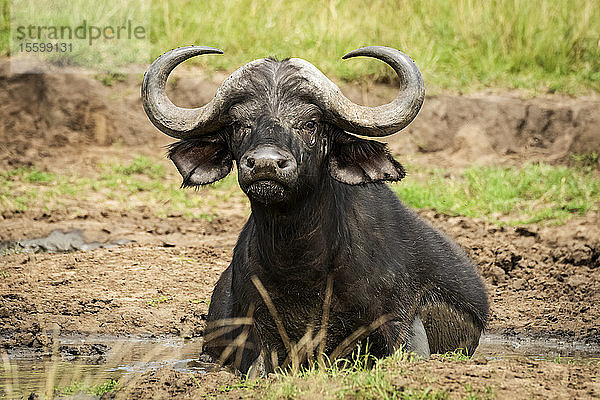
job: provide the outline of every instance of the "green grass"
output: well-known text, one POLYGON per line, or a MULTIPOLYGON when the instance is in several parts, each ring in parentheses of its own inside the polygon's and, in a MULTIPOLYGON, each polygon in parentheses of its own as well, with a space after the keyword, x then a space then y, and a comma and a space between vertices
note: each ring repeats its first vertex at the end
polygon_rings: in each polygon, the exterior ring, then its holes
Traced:
POLYGON ((118 82, 123 82, 126 80, 127 76, 126 74, 117 72, 107 72, 103 73, 99 73, 94 75, 94 78, 101 82, 103 85, 108 86, 112 86, 116 80, 117 83, 118 82))
POLYGON ((169 215, 182 215, 189 218, 199 218, 212 219, 217 213, 220 205, 229 201, 245 202, 243 195, 237 188, 237 180, 234 174, 211 186, 196 190, 184 190, 179 187, 180 177, 171 170, 169 177, 163 164, 143 156, 139 156, 128 163, 110 162, 97 165, 97 176, 93 178, 75 175, 59 174, 39 170, 35 167, 22 167, 4 172, 0 171, 0 212, 23 212, 30 209, 41 209, 47 211, 62 209, 85 213, 88 205, 92 204, 108 209, 122 209, 126 210, 142 207, 150 209, 154 215, 162 217, 169 215))
POLYGON ((139 156, 127 164, 115 163, 101 164, 101 167, 106 171, 104 176, 109 178, 116 177, 138 175, 145 175, 152 179, 160 179, 164 178, 166 174, 164 166, 155 162, 144 156, 139 156))
POLYGON ((457 349, 455 350, 447 353, 441 354, 441 357, 451 361, 467 361, 471 359, 471 357, 467 354, 465 350, 461 349, 457 349))
POLYGON ((253 0, 204 3, 199 8, 191 0, 173 0, 153 4, 153 33, 154 55, 178 45, 195 43, 218 47, 227 52, 225 56, 205 57, 202 63, 213 68, 230 69, 256 58, 272 55, 283 57, 295 56, 308 59, 327 73, 349 81, 365 76, 378 80, 389 80, 395 73, 380 62, 359 60, 341 61, 340 57, 346 52, 365 45, 386 45, 406 51, 421 68, 428 86, 441 89, 474 90, 486 87, 497 87, 574 92, 600 89, 600 49, 597 42, 600 35, 600 4, 595 0, 500 0, 483 3, 472 0, 427 0, 362 2, 357 0, 314 0, 307 2, 273 2, 265 0, 253 0))
MULTIPOLYGON (((399 350, 391 356, 383 359, 377 359, 366 353, 355 353, 348 359, 337 360, 328 366, 319 366, 316 362, 313 366, 293 371, 280 371, 269 378, 251 379, 242 379, 239 383, 221 388, 225 392, 236 390, 242 394, 246 391, 251 392, 253 396, 266 399, 321 398, 326 399, 356 398, 363 399, 378 399, 435 400, 451 398, 451 393, 446 390, 433 389, 429 387, 413 387, 409 384, 404 384, 402 377, 410 373, 411 368, 410 364, 419 360, 409 353, 399 350)), ((476 390, 470 388, 465 388, 466 395, 465 399, 485 399, 494 397, 487 395, 483 396, 476 390)))
POLYGON ((94 385, 90 386, 82 382, 74 382, 66 386, 55 389, 55 395, 62 396, 67 396, 74 395, 79 393, 83 393, 88 394, 99 397, 105 394, 105 393, 117 391, 119 389, 118 382, 113 379, 108 379, 103 383, 98 385, 94 385))
POLYGON ((119 33, 120 39, 104 39, 101 34, 104 27, 114 27, 113 38, 116 36, 116 27, 126 25, 130 20, 132 28, 140 26, 147 30, 151 21, 150 8, 146 6, 152 1, 138 0, 116 3, 109 0, 97 0, 92 7, 87 0, 0 0, 5 9, 10 4, 10 17, 14 22, 14 32, 6 33, 11 29, 10 22, 5 19, 0 25, 0 40, 8 38, 10 42, 2 42, 2 53, 16 55, 22 52, 21 43, 24 47, 27 43, 44 44, 44 50, 29 52, 28 55, 39 56, 61 66, 79 65, 104 70, 108 70, 135 63, 143 62, 143 58, 150 58, 151 46, 148 33, 145 39, 136 39, 131 35, 119 33), (72 31, 69 39, 69 33, 55 33, 60 39, 42 30, 52 26, 60 31, 60 27, 69 27, 72 31), (67 44, 63 51, 45 51, 45 43, 58 43, 67 44), (43 27, 41 31, 38 34, 37 27, 43 27), (92 34, 91 27, 96 30, 92 34), (16 27, 22 27, 21 31, 16 27), (28 27, 32 27, 31 33, 28 27))
POLYGON ((417 208, 433 209, 445 214, 484 218, 497 224, 517 225, 545 221, 561 223, 574 216, 582 215, 591 210, 597 211, 600 206, 600 180, 594 172, 588 169, 580 169, 542 164, 526 164, 521 167, 472 167, 461 172, 452 174, 445 170, 435 169, 410 176, 400 183, 392 185, 393 189, 407 205, 417 208))
POLYGON ((171 300, 172 300, 172 298, 167 296, 162 295, 158 297, 150 300, 146 302, 146 305, 150 307, 155 307, 162 303, 165 303, 171 300))
POLYGON ((0 56, 5 56, 9 54, 10 30, 10 13, 9 0, 0 0, 0 56))
MULTIPOLYGON (((342 61, 340 57, 348 51, 367 45, 385 45, 395 47, 408 53, 422 69, 427 86, 434 92, 439 90, 472 91, 484 88, 519 88, 537 93, 546 91, 577 94, 600 90, 600 2, 593 0, 496 0, 483 3, 475 0, 378 0, 371 2, 356 0, 310 0, 302 2, 258 0, 229 0, 209 2, 197 2, 190 0, 149 0, 151 4, 151 41, 153 58, 171 48, 191 44, 214 46, 226 51, 224 56, 201 56, 197 62, 209 69, 232 70, 253 59, 267 56, 288 57, 293 56, 308 59, 328 74, 346 80, 366 79, 388 81, 395 74, 381 62, 365 60, 342 61)), ((7 54, 9 32, 7 0, 0 0, 0 53, 7 54)), ((73 20, 80 12, 76 10, 68 15, 73 20)))
MULTIPOLYGON (((440 400, 444 399, 491 400, 496 397, 494 386, 482 386, 468 383, 463 385, 464 393, 455 389, 442 389, 436 388, 438 380, 434 367, 428 372, 417 372, 425 362, 420 358, 400 349, 390 356, 380 359, 373 357, 359 344, 350 357, 321 365, 315 363, 308 367, 301 367, 295 370, 289 368, 266 377, 256 379, 242 378, 239 382, 219 388, 223 392, 233 392, 234 396, 268 399, 307 399, 311 398, 328 399, 344 399, 349 398, 399 400, 440 400)), ((463 352, 458 351, 441 356, 452 362, 463 362, 471 360, 463 352)))
MULTIPOLYGON (((417 166, 409 167, 409 176, 401 182, 390 186, 403 202, 413 208, 432 209, 444 214, 485 219, 498 225, 514 225, 540 222, 563 223, 573 217, 600 210, 600 179, 597 173, 584 163, 579 167, 553 166, 545 164, 526 164, 521 167, 472 167, 459 172, 451 172, 440 169, 419 170, 417 166)), ((0 173, 0 212, 23 212, 32 208, 46 212, 63 209, 84 213, 90 204, 104 208, 128 210, 143 207, 157 216, 181 215, 187 218, 212 218, 222 212, 224 206, 239 206, 240 210, 246 210, 247 199, 239 188, 235 173, 214 184, 197 190, 179 188, 180 176, 166 162, 139 156, 128 162, 107 162, 97 165, 95 177, 61 174, 39 170, 34 167, 22 167, 0 173)))

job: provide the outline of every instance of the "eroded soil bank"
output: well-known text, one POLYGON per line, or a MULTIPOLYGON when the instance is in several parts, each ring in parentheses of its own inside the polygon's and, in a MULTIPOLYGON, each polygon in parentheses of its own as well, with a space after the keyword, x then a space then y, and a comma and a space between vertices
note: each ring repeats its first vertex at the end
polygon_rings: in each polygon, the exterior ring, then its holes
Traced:
MULTIPOLYGON (((428 96, 417 119, 400 134, 385 139, 394 154, 400 155, 406 160, 415 157, 437 166, 452 167, 480 164, 516 164, 537 160, 568 163, 572 154, 600 153, 600 97, 596 95, 578 98, 555 95, 524 99, 518 92, 508 93, 483 93, 468 95, 444 95, 428 96)), ((76 157, 92 145, 105 146, 116 143, 152 153, 171 140, 157 132, 143 113, 140 97, 141 75, 133 74, 117 78, 100 74, 39 74, 11 75, 8 60, 0 58, 0 143, 0 167, 26 165, 53 166, 64 156, 76 157), (111 86, 105 86, 100 81, 109 82, 111 86)), ((197 69, 180 67, 172 73, 167 90, 172 100, 181 107, 197 107, 208 102, 227 75, 222 73, 208 75, 197 69)), ((391 86, 376 84, 343 84, 341 89, 352 101, 371 106, 385 103, 395 97, 397 89, 391 86)))

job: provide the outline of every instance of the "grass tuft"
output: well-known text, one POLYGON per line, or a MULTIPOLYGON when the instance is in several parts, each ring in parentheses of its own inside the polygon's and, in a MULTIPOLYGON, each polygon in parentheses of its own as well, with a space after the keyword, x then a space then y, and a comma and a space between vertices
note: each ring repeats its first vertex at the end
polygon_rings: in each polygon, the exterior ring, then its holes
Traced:
POLYGON ((73 382, 66 386, 58 388, 57 386, 54 391, 55 395, 62 396, 70 396, 82 393, 100 397, 105 394, 110 392, 114 392, 120 389, 117 380, 113 379, 107 379, 104 383, 97 385, 88 385, 82 382, 73 382))
POLYGON ((118 381, 117 381, 113 379, 108 379, 106 382, 100 385, 94 386, 92 389, 92 394, 96 396, 100 397, 106 393, 117 391, 119 388, 118 381))
POLYGON ((571 159, 573 163, 577 168, 585 170, 591 171, 599 167, 600 167, 599 157, 597 153, 592 151, 587 153, 579 154, 572 154, 571 159))
POLYGON ((127 176, 138 175, 145 175, 150 178, 157 179, 164 178, 166 174, 164 166, 151 161, 148 157, 142 156, 138 156, 128 164, 125 165, 121 164, 115 164, 107 165, 106 169, 115 174, 119 175, 119 174, 127 176))
POLYGON ((114 82, 122 82, 126 81, 127 77, 127 75, 123 73, 115 72, 106 72, 104 73, 99 73, 94 75, 94 78, 102 83, 103 85, 108 86, 113 86, 114 82))
POLYGON ((268 399, 311 398, 335 399, 342 398, 379 399, 448 399, 450 394, 446 391, 434 390, 427 388, 416 388, 396 385, 393 379, 396 375, 401 374, 408 368, 407 364, 419 359, 406 351, 399 350, 391 356, 383 359, 377 359, 357 345, 356 349, 349 358, 335 360, 326 366, 315 363, 308 367, 302 367, 297 370, 288 369, 284 371, 280 371, 268 379, 246 380, 235 388, 242 389, 251 389, 262 398, 268 399))
POLYGON ((163 295, 160 296, 147 301, 146 304, 149 307, 155 307, 162 303, 165 303, 173 299, 172 298, 164 295, 163 295))
POLYGON ((452 361, 469 361, 471 358, 464 349, 456 349, 454 351, 442 354, 441 355, 442 358, 452 361))

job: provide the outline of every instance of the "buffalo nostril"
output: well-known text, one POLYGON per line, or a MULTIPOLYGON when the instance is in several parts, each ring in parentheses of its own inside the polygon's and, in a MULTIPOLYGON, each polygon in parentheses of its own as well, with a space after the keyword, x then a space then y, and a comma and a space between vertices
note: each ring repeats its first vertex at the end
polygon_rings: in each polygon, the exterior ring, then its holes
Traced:
POLYGON ((248 157, 246 160, 246 166, 250 168, 253 168, 255 165, 255 159, 251 157, 248 157))
POLYGON ((285 168, 286 167, 290 164, 289 160, 285 159, 279 159, 277 162, 278 167, 281 169, 285 168))

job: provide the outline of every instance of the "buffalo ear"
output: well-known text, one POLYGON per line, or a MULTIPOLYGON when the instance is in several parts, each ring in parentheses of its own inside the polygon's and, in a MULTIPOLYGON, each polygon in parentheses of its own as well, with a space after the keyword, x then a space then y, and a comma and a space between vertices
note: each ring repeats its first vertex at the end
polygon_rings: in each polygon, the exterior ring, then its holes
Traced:
POLYGON ((228 175, 232 168, 232 156, 226 144, 222 138, 215 136, 183 140, 174 144, 169 147, 168 157, 175 165, 183 178, 182 187, 206 185, 212 183, 221 179, 228 175))
POLYGON ((333 146, 329 155, 328 169, 331 176, 340 182, 353 185, 372 182, 387 181, 400 181, 405 175, 405 170, 392 156, 384 143, 352 137, 345 135, 339 135, 333 142, 333 146))

